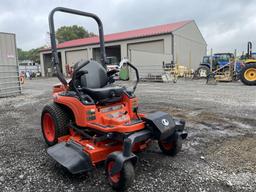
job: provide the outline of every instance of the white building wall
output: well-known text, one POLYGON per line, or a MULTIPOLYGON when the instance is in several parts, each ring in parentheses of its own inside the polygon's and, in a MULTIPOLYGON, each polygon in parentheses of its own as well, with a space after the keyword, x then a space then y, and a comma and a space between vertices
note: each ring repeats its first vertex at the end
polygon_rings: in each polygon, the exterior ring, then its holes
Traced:
POLYGON ((61 56, 62 70, 63 74, 66 75, 66 71, 65 67, 66 61, 65 54, 65 50, 60 50, 61 56))
MULTIPOLYGON (((162 72, 162 62, 169 63, 174 60, 174 62, 183 65, 196 69, 201 61, 202 57, 206 54, 206 43, 195 22, 192 22, 173 32, 174 46, 172 40, 172 35, 168 34, 142 38, 120 41, 108 43, 105 43, 105 46, 111 46, 120 45, 121 58, 126 58, 131 59, 134 65, 141 65, 143 70, 143 66, 147 65, 151 70, 153 74, 162 72), (163 41, 161 47, 155 44, 153 44, 157 41, 163 41), (131 53, 132 51, 133 57, 129 58, 131 53), (172 52, 172 47, 175 49, 172 52), (171 53, 174 52, 174 55, 171 53)), ((62 59, 62 69, 65 75, 66 71, 65 68, 65 64, 67 64, 66 57, 67 52, 76 50, 87 49, 88 53, 85 59, 89 59, 93 58, 93 48, 99 47, 99 45, 86 45, 88 46, 73 47, 60 50, 62 59)), ((43 57, 43 53, 48 53, 51 51, 40 52, 40 57, 42 68, 42 72, 44 76, 43 57)), ((140 72, 146 75, 147 71, 142 71, 140 72)))
MULTIPOLYGON (((142 38, 127 40, 115 42, 107 43, 105 43, 105 47, 110 46, 120 45, 121 51, 121 58, 128 58, 129 60, 129 51, 128 49, 129 45, 136 44, 140 46, 141 52, 139 53, 135 53, 136 60, 140 62, 139 63, 144 65, 148 65, 153 62, 154 64, 155 62, 159 63, 159 67, 157 67, 157 71, 163 72, 162 71, 162 63, 163 61, 167 62, 171 62, 172 58, 171 51, 172 44, 171 46, 171 36, 172 35, 168 34, 166 35, 162 35, 142 38), (151 44, 150 42, 160 41, 158 40, 163 41, 163 46, 160 51, 158 47, 150 46, 155 44, 151 44), (147 43, 145 44, 143 46, 143 43, 147 43)), ((86 45, 88 46, 73 47, 59 50, 60 53, 61 51, 62 70, 64 74, 65 75, 66 75, 66 71, 65 66, 67 63, 67 53, 71 51, 78 51, 83 49, 87 49, 88 51, 86 56, 85 54, 85 59, 89 59, 93 58, 93 51, 92 53, 93 48, 96 48, 100 46, 98 45, 86 45)), ((50 53, 50 51, 40 52, 40 59, 42 67, 42 69, 44 69, 43 65, 44 61, 43 60, 43 54, 50 53)), ((45 75, 45 71, 42 71, 43 76, 45 75)), ((155 69, 153 66, 152 71, 153 73, 155 69)))
POLYGON ((40 58, 41 72, 43 77, 45 77, 44 63, 43 56, 43 52, 40 52, 40 58))
POLYGON ((174 38, 174 51, 175 63, 180 64, 186 66, 195 70, 199 65, 204 55, 206 55, 207 47, 207 45, 204 39, 195 22, 192 22, 173 32, 174 38))

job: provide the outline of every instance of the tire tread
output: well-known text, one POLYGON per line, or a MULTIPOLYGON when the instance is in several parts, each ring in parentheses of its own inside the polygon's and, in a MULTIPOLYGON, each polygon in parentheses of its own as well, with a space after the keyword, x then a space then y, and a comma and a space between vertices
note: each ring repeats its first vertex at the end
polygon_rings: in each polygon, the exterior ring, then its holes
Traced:
POLYGON ((245 79, 244 74, 246 70, 250 68, 255 68, 256 70, 256 63, 248 63, 245 65, 246 66, 242 68, 240 74, 240 79, 243 84, 251 86, 254 85, 256 85, 256 81, 249 81, 245 79))
MULTIPOLYGON (((57 139, 62 136, 66 135, 70 132, 69 131, 67 127, 67 126, 70 121, 70 119, 68 115, 62 107, 61 109, 61 106, 55 103, 49 103, 51 104, 47 104, 43 109, 42 113, 42 117, 43 119, 43 114, 47 112, 50 113, 55 123, 55 138, 54 142, 48 142, 45 137, 44 137, 47 144, 51 146, 57 143, 57 139)), ((41 123, 43 129, 43 123, 41 118, 41 123)))

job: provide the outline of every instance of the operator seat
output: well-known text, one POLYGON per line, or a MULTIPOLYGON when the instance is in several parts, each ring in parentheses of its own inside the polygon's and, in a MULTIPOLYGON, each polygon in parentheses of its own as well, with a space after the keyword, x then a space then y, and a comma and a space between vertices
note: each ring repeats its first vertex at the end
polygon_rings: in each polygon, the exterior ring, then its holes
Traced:
MULTIPOLYGON (((81 90, 86 94, 87 94, 96 102, 103 100, 111 99, 120 97, 124 91, 125 88, 116 86, 115 87, 111 86, 109 86, 109 82, 111 77, 108 76, 107 71, 102 65, 102 64, 98 63, 97 61, 91 60, 87 65, 79 70, 79 72, 84 72, 83 75, 79 76, 76 80, 76 86, 80 87, 80 91, 81 90)), ((84 61, 80 61, 80 62, 74 65, 74 71, 79 65, 79 64, 83 62, 84 61)))

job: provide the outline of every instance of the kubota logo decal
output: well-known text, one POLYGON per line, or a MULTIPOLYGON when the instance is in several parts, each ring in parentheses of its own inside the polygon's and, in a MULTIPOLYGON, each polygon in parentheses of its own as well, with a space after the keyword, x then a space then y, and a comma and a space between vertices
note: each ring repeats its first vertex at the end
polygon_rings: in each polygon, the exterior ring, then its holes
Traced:
POLYGON ((162 123, 164 126, 168 126, 169 125, 169 121, 166 119, 162 119, 162 123))

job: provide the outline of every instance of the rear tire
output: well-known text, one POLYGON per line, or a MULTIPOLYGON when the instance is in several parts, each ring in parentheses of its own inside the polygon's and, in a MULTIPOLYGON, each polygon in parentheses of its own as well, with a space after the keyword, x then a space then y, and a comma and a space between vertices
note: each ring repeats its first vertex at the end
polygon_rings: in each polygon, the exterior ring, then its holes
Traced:
POLYGON ((249 64, 245 64, 245 65, 241 70, 240 75, 240 79, 243 84, 248 85, 256 85, 256 63, 247 63, 249 64))
POLYGON ((106 161, 106 170, 107 178, 109 182, 113 189, 118 191, 122 191, 128 188, 132 183, 135 177, 135 174, 134 167, 131 161, 128 161, 124 162, 123 166, 120 172, 116 173, 116 174, 111 176, 111 171, 113 167, 116 162, 114 158, 108 158, 106 161))
POLYGON ((70 120, 68 116, 67 112, 58 105, 54 103, 52 103, 47 105, 43 108, 43 109, 41 117, 41 125, 43 136, 45 140, 45 141, 49 146, 53 146, 54 145, 58 142, 58 138, 62 136, 67 135, 69 132, 67 125, 69 124, 70 120))
POLYGON ((163 153, 170 156, 174 156, 178 154, 181 151, 182 147, 182 139, 176 132, 171 138, 164 141, 158 141, 159 147, 163 153))
POLYGON ((195 75, 197 79, 198 78, 207 78, 208 74, 209 76, 210 70, 208 67, 204 66, 200 66, 196 71, 195 75))

